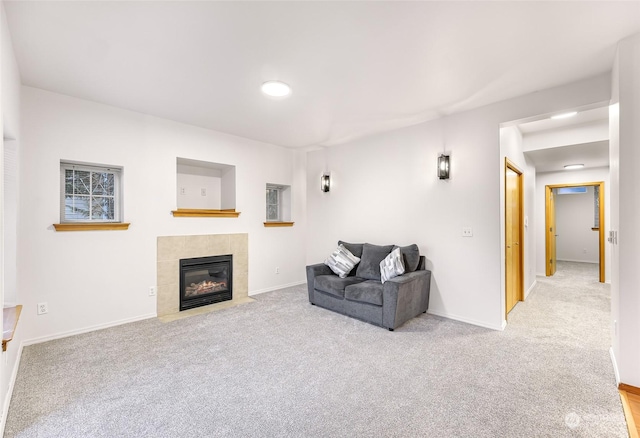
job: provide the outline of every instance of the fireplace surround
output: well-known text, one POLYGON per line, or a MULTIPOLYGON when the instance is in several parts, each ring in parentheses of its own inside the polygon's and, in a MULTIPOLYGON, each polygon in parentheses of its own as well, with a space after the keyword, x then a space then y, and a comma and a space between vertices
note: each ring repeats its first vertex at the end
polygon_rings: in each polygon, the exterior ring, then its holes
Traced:
POLYGON ((248 233, 242 233, 227 234, 190 235, 174 236, 158 236, 157 241, 157 297, 156 302, 158 318, 166 322, 180 318, 213 310, 254 301, 248 295, 248 233), (232 254, 232 276, 233 294, 231 300, 180 312, 180 281, 179 268, 181 259, 206 257, 232 254))

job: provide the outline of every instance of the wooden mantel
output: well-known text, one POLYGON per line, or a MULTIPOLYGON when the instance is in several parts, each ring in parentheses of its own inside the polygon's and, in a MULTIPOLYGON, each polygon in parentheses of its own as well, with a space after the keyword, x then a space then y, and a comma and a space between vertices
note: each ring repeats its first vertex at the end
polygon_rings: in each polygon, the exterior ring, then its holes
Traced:
POLYGON ((238 212, 234 209, 217 210, 209 209, 179 209, 171 211, 174 217, 231 217, 236 218, 241 214, 238 212))
POLYGON ((22 308, 22 305, 18 305, 11 307, 7 307, 3 309, 3 328, 2 347, 2 351, 7 351, 7 343, 13 339, 14 335, 22 308))

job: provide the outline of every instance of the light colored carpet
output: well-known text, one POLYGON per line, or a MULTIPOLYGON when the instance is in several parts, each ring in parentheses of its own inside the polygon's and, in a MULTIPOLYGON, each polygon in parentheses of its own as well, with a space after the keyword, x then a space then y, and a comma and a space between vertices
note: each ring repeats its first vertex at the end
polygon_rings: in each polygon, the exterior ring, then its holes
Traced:
POLYGON ((541 278, 527 301, 516 306, 503 333, 424 314, 392 332, 308 304, 304 285, 255 296, 256 302, 165 324, 149 320, 54 341, 25 348, 8 417, 5 437, 512 437, 626 437, 626 427, 609 357, 609 288, 590 274, 595 265, 563 263, 554 279, 541 278))

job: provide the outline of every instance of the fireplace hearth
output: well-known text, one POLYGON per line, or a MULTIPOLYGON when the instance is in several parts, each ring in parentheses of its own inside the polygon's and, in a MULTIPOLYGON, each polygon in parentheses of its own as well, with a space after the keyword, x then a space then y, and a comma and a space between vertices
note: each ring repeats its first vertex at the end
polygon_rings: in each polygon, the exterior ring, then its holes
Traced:
POLYGON ((215 256, 184 259, 180 259, 180 311, 186 310, 215 303, 232 300, 232 276, 232 255, 215 256))

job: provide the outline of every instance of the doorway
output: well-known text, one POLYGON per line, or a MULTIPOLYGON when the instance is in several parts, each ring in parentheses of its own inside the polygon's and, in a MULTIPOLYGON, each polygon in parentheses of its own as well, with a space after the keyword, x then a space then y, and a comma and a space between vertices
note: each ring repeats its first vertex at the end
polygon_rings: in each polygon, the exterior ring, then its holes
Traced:
POLYGON ((524 215, 523 198, 523 172, 507 158, 505 158, 505 295, 505 317, 513 309, 518 302, 523 300, 523 261, 524 257, 523 220, 524 215))
POLYGON ((594 219, 594 226, 590 230, 598 232, 598 252, 599 274, 599 283, 605 283, 604 230, 605 226, 604 219, 604 182, 592 182, 549 185, 545 185, 545 237, 546 269, 546 276, 553 276, 556 271, 556 251, 557 247, 556 242, 557 233, 556 224, 556 213, 554 189, 567 189, 581 187, 588 187, 593 186, 598 191, 597 202, 597 224, 594 219))

